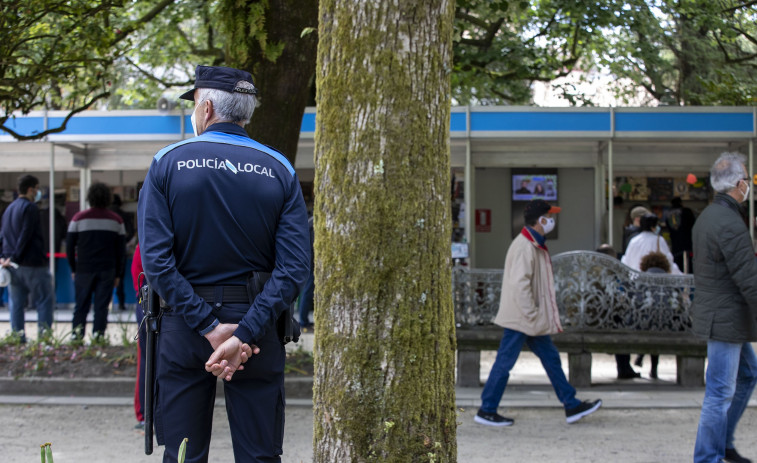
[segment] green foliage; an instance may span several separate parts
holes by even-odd
[[[186,451],[186,447],[188,442],[188,438],[184,438],[181,443],[180,446],[178,453],[177,462],[180,463],[184,463],[185,459]]]
[[[50,442],[40,445],[41,451],[41,463],[54,463],[53,458],[51,446]]]
[[[283,51],[285,43],[271,39],[266,28],[266,11],[270,7],[269,0],[187,0],[179,2],[171,2],[160,13],[141,25],[128,39],[127,53],[115,63],[116,84],[114,94],[109,103],[114,108],[152,109],[160,95],[173,89],[190,87],[194,81],[194,69],[197,64],[230,66],[250,70],[255,75],[254,68],[260,64],[253,58],[260,55],[269,62],[262,65],[269,66],[276,61]],[[130,10],[131,16],[142,17],[148,13],[153,6],[154,0],[136,0]]]
[[[501,104],[529,103],[531,82],[550,81],[574,71],[606,71],[616,77],[614,89],[621,100],[634,101],[642,89],[661,104],[712,105],[755,105],[757,86],[757,7],[754,2],[731,0],[597,0],[589,2],[578,0],[533,0],[529,2],[469,0],[459,0],[457,4],[453,82],[453,94],[458,103]],[[567,83],[558,88],[572,104],[593,104]]]
[[[217,45],[210,19],[212,2],[200,0],[184,0],[180,2],[170,2],[159,13],[142,23],[124,40],[126,51],[122,57],[114,63],[114,91],[108,103],[111,108],[154,109],[158,98],[170,88],[188,88],[194,83],[194,69],[196,64],[213,65],[223,64],[224,54],[223,48]],[[142,18],[149,15],[154,7],[154,0],[137,0],[132,3],[128,11],[129,16]]]
[[[616,3],[612,0],[600,0],[589,2],[578,0],[553,0],[513,1],[459,0],[457,4],[455,20],[454,51],[454,68],[452,76],[453,97],[460,104],[524,104],[530,101],[531,93],[530,86],[533,81],[551,81],[572,71],[589,50],[601,29],[611,24]]]
[[[254,46],[261,51],[261,55],[267,60],[274,64],[283,51],[284,43],[269,41],[269,36],[266,26],[266,11],[269,7],[269,0],[250,1],[246,0],[219,0],[214,8],[215,14],[218,20],[219,32],[226,37],[226,59],[230,66],[245,67],[250,65],[250,56],[255,54]]]
[[[113,46],[118,33],[111,12],[121,8],[123,0],[95,2],[88,0],[40,0],[32,2],[21,0],[11,0],[0,3],[0,108],[4,114],[0,118],[0,128],[14,134],[11,113],[18,111],[24,114],[39,107],[77,111],[85,109],[94,102],[108,95],[110,83],[109,66],[118,55],[119,49]]]
[[[736,0],[457,0],[453,41],[452,95],[456,104],[529,104],[532,84],[536,81],[550,82],[575,70],[606,70],[617,77],[615,89],[619,97],[630,101],[642,89],[662,104],[712,105],[754,105],[757,93],[757,5]],[[190,87],[195,64],[223,65],[248,69],[256,76],[263,67],[275,66],[287,46],[301,46],[269,26],[271,11],[276,10],[276,18],[297,6],[290,0],[108,0],[97,2],[87,0],[5,0],[0,6],[0,111],[0,127],[20,139],[39,138],[63,129],[59,126],[27,137],[14,131],[13,113],[46,108],[67,110],[72,115],[99,103],[109,108],[154,108],[158,97],[169,90]],[[593,103],[569,86],[560,88],[572,105]],[[299,38],[305,40],[315,29],[316,17],[311,26],[298,28]]]
[[[749,2],[700,0],[633,0],[626,2],[627,7],[617,11],[614,26],[597,39],[594,51],[597,64],[606,67],[615,76],[628,79],[636,85],[619,89],[620,96],[626,96],[642,87],[661,104],[686,105],[736,105],[755,104],[755,92],[757,81],[754,71],[757,64],[757,7]]]

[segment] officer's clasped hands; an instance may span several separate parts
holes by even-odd
[[[235,336],[232,336],[212,353],[205,365],[206,371],[213,373],[216,377],[221,377],[227,381],[230,381],[234,373],[238,370],[244,370],[243,364],[254,354],[260,353],[260,349],[256,346],[251,346],[245,343]]]
[[[205,369],[218,377],[220,376],[229,381],[237,370],[244,370],[243,364],[253,355],[261,352],[258,347],[242,343],[240,339],[232,335],[237,328],[237,324],[227,324],[221,323],[205,336],[211,344],[214,350],[205,365]]]

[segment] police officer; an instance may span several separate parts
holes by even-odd
[[[196,103],[191,119],[196,137],[165,147],[154,156],[139,197],[138,226],[143,264],[147,279],[165,302],[156,351],[155,431],[159,445],[165,445],[164,462],[175,462],[181,440],[188,438],[186,462],[207,462],[208,457],[217,375],[226,379],[224,390],[235,458],[237,462],[280,462],[284,424],[284,398],[283,377],[285,350],[277,332],[277,320],[296,298],[310,271],[310,247],[306,208],[295,169],[282,154],[251,139],[244,130],[254,111],[257,91],[248,72],[224,67],[197,66],[195,88],[180,97]]]

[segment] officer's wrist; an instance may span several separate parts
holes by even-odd
[[[218,319],[214,319],[212,323],[205,328],[199,331],[200,336],[205,336],[209,333],[219,325],[219,323]]]
[[[256,340],[253,338],[252,333],[244,324],[240,323],[237,327],[233,334],[233,336],[237,337],[242,343],[251,344],[257,344]]]

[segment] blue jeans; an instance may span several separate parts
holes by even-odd
[[[87,273],[76,272],[74,281],[76,302],[72,325],[74,338],[80,339],[84,337],[87,316],[91,305],[94,304],[93,336],[98,337],[104,335],[106,331],[108,310],[112,298],[116,272],[113,268],[109,270]]]
[[[540,360],[547,374],[559,400],[567,410],[582,404],[575,396],[577,391],[568,381],[562,369],[559,353],[552,342],[550,335],[538,336],[530,336],[517,331],[505,328],[495,361],[484,388],[481,397],[482,401],[481,410],[486,413],[495,413],[505,389],[509,378],[509,374],[517,359],[525,342],[529,348]]]
[[[757,381],[757,359],[750,343],[739,344],[708,340],[708,365],[706,373],[706,386],[694,452],[694,462],[719,463],[724,456],[726,448],[734,448],[733,441],[735,429],[747,405]]]
[[[25,319],[24,312],[30,293],[32,302],[37,311],[38,317],[38,329],[40,334],[51,328],[53,320],[54,293],[51,275],[47,267],[20,266],[15,269],[11,268],[11,282],[8,287],[9,293],[9,302],[11,330],[21,334],[22,340],[26,339],[24,333]]]
[[[299,297],[299,322],[301,326],[306,327],[310,325],[309,318],[309,314],[313,309],[314,285],[314,276],[312,271],[306,282]]]

